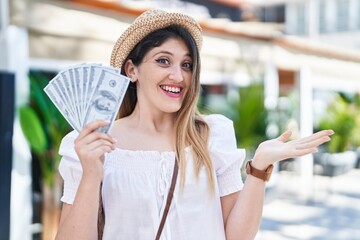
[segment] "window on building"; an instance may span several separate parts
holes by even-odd
[[[324,33],[328,31],[327,25],[328,27],[328,25],[326,17],[326,0],[323,0],[319,2],[319,29],[320,33]]]
[[[357,23],[358,21],[357,28],[358,29],[360,30],[360,17],[358,14],[357,19]],[[360,0],[357,5],[357,12],[360,13]]]
[[[337,31],[347,31],[349,28],[349,0],[337,0],[337,15]]]
[[[305,35],[307,31],[306,24],[306,14],[305,3],[299,3],[297,6],[297,34],[301,35]]]
[[[260,8],[260,16],[261,20],[265,22],[269,22],[284,23],[285,21],[285,5],[281,5],[277,6],[269,6]]]

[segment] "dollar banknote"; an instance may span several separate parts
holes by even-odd
[[[120,74],[120,69],[113,68],[108,66],[104,66],[100,64],[78,64],[67,68],[59,72],[47,85],[44,89],[45,92],[60,112],[68,122],[72,128],[79,132],[88,124],[96,120],[105,120],[110,124],[97,130],[108,134],[116,117],[129,84],[129,78]]]
[[[100,74],[99,79],[95,88],[95,91],[92,95],[85,117],[84,121],[84,125],[85,125],[95,120],[104,120],[109,122],[110,124],[106,126],[99,129],[99,131],[107,133],[111,127],[114,120],[118,112],[119,107],[119,103],[121,103],[125,94],[128,85],[122,84],[124,81],[118,77],[120,75],[109,71],[102,70]]]

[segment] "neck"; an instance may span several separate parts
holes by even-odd
[[[155,112],[146,108],[142,108],[137,104],[133,112],[129,117],[134,127],[140,130],[151,133],[160,133],[171,134],[174,132],[175,118],[175,113]]]

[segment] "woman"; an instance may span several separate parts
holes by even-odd
[[[119,118],[114,124],[109,136],[95,130],[109,123],[97,121],[90,124],[79,133],[73,132],[64,137],[59,153],[63,156],[59,169],[64,181],[63,207],[57,239],[154,239],[156,235],[161,235],[161,239],[253,239],[258,231],[261,218],[265,186],[275,162],[285,159],[315,152],[318,145],[330,140],[331,130],[323,131],[302,139],[288,141],[292,132],[286,132],[276,139],[264,142],[258,148],[251,163],[247,164],[248,176],[245,183],[241,182],[240,169],[245,156],[244,150],[237,149],[233,126],[230,120],[220,115],[201,116],[197,111],[196,104],[199,94],[200,57],[199,52],[202,42],[201,29],[197,22],[186,15],[155,10],[150,10],[139,16],[129,28],[121,36],[114,47],[111,59],[111,65],[121,69],[123,74],[132,79],[119,113]],[[172,199],[172,184],[176,184]],[[179,176],[177,176],[177,166],[179,166]]]

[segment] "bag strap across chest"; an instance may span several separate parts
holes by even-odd
[[[176,184],[177,177],[178,173],[178,166],[177,159],[175,159],[175,161],[172,178],[170,187],[169,192],[167,198],[165,207],[159,227],[157,232],[155,240],[159,240],[163,229],[165,224],[170,207],[172,200]]]

